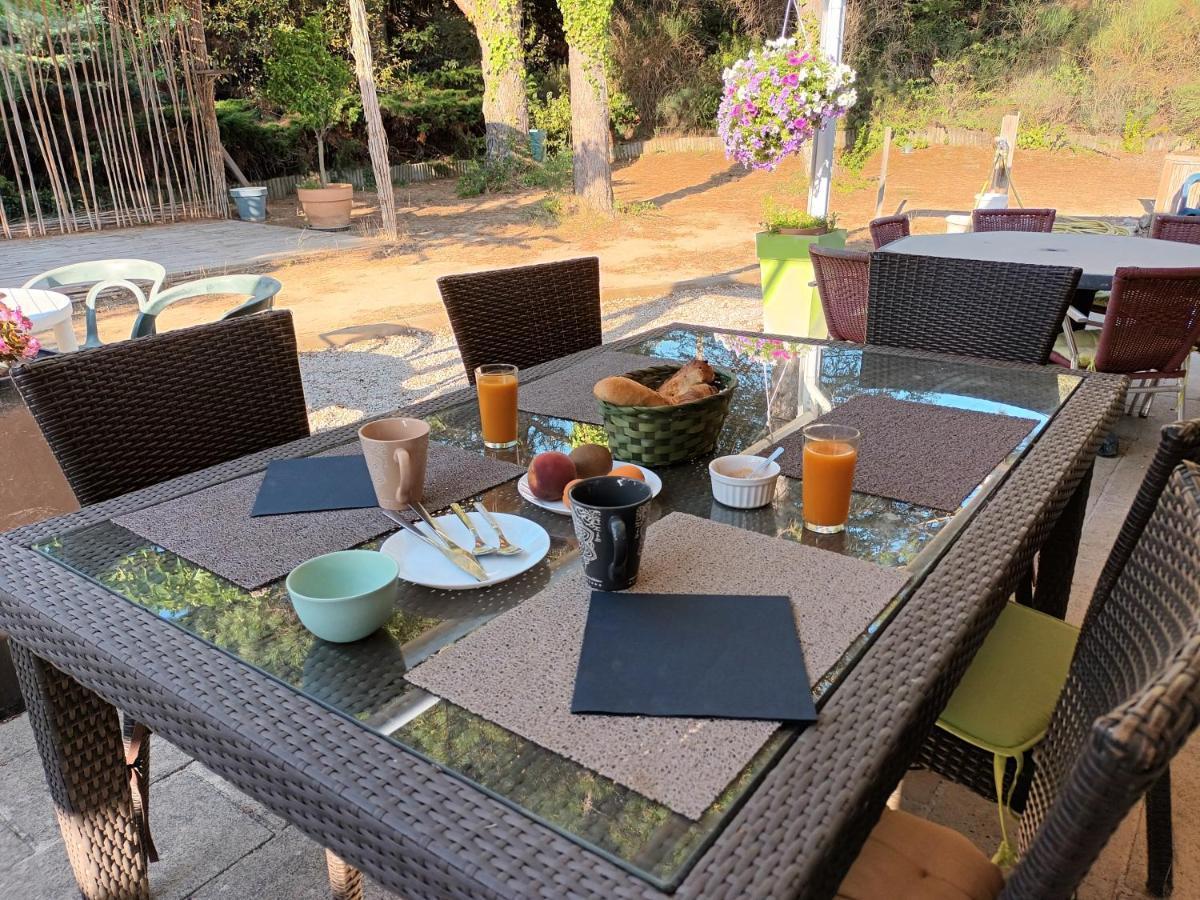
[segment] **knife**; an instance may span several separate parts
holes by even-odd
[[[468,553],[456,545],[446,546],[431,539],[411,523],[402,517],[389,510],[381,510],[393,521],[443,555],[448,561],[480,582],[489,580],[488,575],[479,563]]]

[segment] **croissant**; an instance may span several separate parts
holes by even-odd
[[[693,385],[686,390],[676,395],[672,403],[677,405],[709,397],[717,393],[717,388],[710,384],[701,383]]]

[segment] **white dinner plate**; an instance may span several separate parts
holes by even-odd
[[[538,564],[546,555],[550,547],[550,536],[537,522],[518,516],[498,512],[493,514],[510,543],[522,548],[523,553],[514,555],[487,554],[476,558],[489,578],[481,583],[453,564],[440,553],[405,530],[398,531],[383,542],[380,551],[394,558],[399,566],[399,578],[413,583],[432,588],[455,590],[483,588],[514,578]],[[474,541],[467,528],[454,515],[442,515],[434,520],[464,550],[473,547]],[[494,532],[481,515],[469,510],[468,515],[485,543],[496,544]],[[430,535],[429,527],[418,521],[415,526],[425,534]]]
[[[518,491],[522,498],[534,505],[546,510],[560,515],[569,516],[571,511],[560,499],[551,501],[544,500],[535,496],[529,486],[528,472],[519,479],[517,486]],[[651,488],[652,497],[656,497],[662,490],[662,481],[652,470],[633,463],[643,474],[646,484]],[[613,468],[631,464],[613,460]]]

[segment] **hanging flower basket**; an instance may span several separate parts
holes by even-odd
[[[724,143],[727,156],[750,168],[772,170],[787,156],[796,154],[827,123],[845,115],[858,98],[854,88],[855,72],[851,67],[834,62],[823,54],[806,49],[793,37],[770,41],[724,71],[724,94],[718,112],[718,133]]]

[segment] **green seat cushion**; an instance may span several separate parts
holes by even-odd
[[[986,638],[938,721],[939,726],[971,744],[1000,755],[1015,756],[1037,743],[1047,728],[1050,717],[1066,679],[1078,635],[1078,629],[1060,620],[1021,605],[1009,603]]]
[[[1079,355],[1078,368],[1087,369],[1091,367],[1097,350],[1101,332],[1097,330],[1081,330],[1072,332]],[[1054,351],[1069,360],[1070,354],[1065,335],[1060,333],[1054,345]]]

